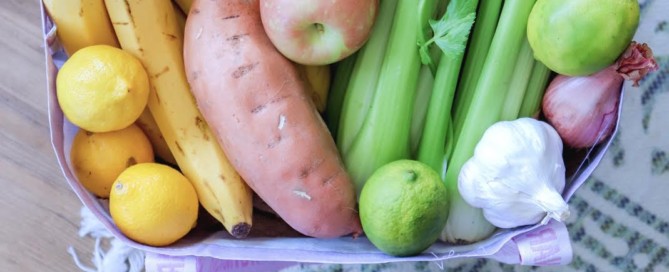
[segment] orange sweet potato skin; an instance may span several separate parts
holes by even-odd
[[[194,3],[189,14],[185,33],[184,56],[188,80],[201,112],[236,169],[253,190],[292,227],[304,235],[321,238],[329,238],[361,233],[360,221],[355,207],[356,201],[354,186],[344,168],[333,140],[308,94],[307,83],[300,75],[295,65],[280,54],[274,47],[264,31],[260,17],[258,0],[199,0]]]

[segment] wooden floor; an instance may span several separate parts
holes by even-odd
[[[82,256],[84,263],[89,263],[93,241],[89,238],[79,238],[77,233],[80,219],[79,215],[80,203],[63,178],[50,145],[45,84],[45,69],[38,0],[1,0],[0,5],[0,57],[0,251],[0,271],[78,271],[67,251],[68,246],[73,246]]]

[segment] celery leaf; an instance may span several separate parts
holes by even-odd
[[[428,48],[431,43],[436,43],[447,57],[455,57],[464,53],[471,29],[476,17],[476,6],[479,1],[463,0],[452,0],[448,6],[446,12],[440,20],[429,20],[430,25],[433,30],[434,36],[428,41],[421,45],[420,51],[421,59],[424,64],[428,64],[432,62],[429,58]]]

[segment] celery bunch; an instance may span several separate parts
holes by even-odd
[[[449,5],[441,21],[430,21],[435,36],[422,44],[420,50],[423,63],[430,65],[432,61],[427,53],[427,47],[434,42],[443,52],[444,56],[437,66],[432,95],[428,105],[428,111],[418,151],[418,160],[427,164],[441,173],[448,132],[452,132],[451,123],[451,109],[467,42],[471,28],[474,22],[478,0],[452,0]]]
[[[471,94],[471,98],[463,100],[466,104],[460,106],[462,111],[459,117],[462,126],[458,132],[457,141],[454,146],[453,152],[448,159],[448,168],[446,172],[445,181],[450,194],[450,206],[449,217],[441,238],[451,242],[474,242],[488,237],[495,228],[488,222],[484,218],[481,210],[470,206],[462,198],[459,193],[457,183],[460,170],[463,164],[472,156],[476,145],[487,128],[505,118],[515,119],[520,109],[510,109],[510,115],[503,116],[505,105],[521,105],[524,98],[527,81],[527,74],[531,74],[532,66],[526,67],[535,63],[531,61],[531,48],[522,46],[526,38],[526,28],[529,15],[535,0],[506,0],[503,5],[500,17],[478,78],[474,80],[476,86]],[[523,77],[516,80],[516,76]]]
[[[338,132],[337,143],[348,171],[359,193],[368,177],[381,166],[392,161],[410,157],[410,144],[411,126],[421,65],[417,44],[419,40],[425,40],[425,33],[429,31],[429,21],[437,10],[438,0],[423,0],[418,3],[414,0],[385,0],[380,3],[379,16],[368,42],[358,54],[355,67],[345,97]]]
[[[487,128],[498,121],[536,115],[551,71],[533,58],[533,53],[526,36],[527,21],[535,0],[476,0],[385,0],[380,2],[379,14],[368,43],[354,56],[338,64],[335,82],[341,79],[331,92],[332,103],[328,105],[327,119],[346,167],[359,193],[368,177],[382,165],[401,159],[414,159],[424,162],[441,174],[449,192],[450,209],[448,222],[442,232],[441,239],[452,243],[472,243],[488,237],[495,228],[483,216],[481,210],[469,206],[460,196],[457,185],[460,168],[473,154],[474,148]]]

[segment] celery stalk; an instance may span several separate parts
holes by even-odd
[[[519,114],[519,117],[538,117],[541,107],[542,100],[551,74],[552,72],[542,63],[538,61],[535,61],[531,77],[528,83],[527,90],[523,100]]]
[[[475,24],[471,34],[470,43],[466,55],[462,72],[462,77],[458,85],[453,110],[454,141],[456,141],[463,124],[466,111],[471,103],[476,86],[493,38],[500,14],[503,0],[485,0],[480,3]]]
[[[377,17],[369,38],[365,45],[357,52],[357,57],[347,89],[342,108],[339,127],[337,134],[337,146],[342,154],[347,154],[350,147],[360,130],[371,104],[379,77],[395,13],[397,6],[398,0],[385,0],[380,2],[380,5]]]
[[[448,129],[447,125],[451,123],[451,117],[450,112],[455,91],[455,87],[460,66],[457,66],[449,61],[442,60],[438,68],[432,95],[430,99],[426,121],[419,146],[417,160],[427,164],[432,167],[435,171],[440,172],[443,163],[446,141],[453,140],[446,138]]]
[[[416,98],[414,104],[411,125],[411,134],[410,139],[411,155],[412,159],[417,153],[423,130],[425,125],[429,102],[431,98],[434,84],[434,77],[431,70],[428,66],[424,65],[421,68],[417,87]]]
[[[392,161],[409,157],[410,149],[409,143],[410,137],[411,122],[419,73],[421,65],[417,44],[419,32],[415,30],[420,28],[418,17],[420,12],[414,0],[400,0],[398,4],[376,89],[369,112],[359,133],[350,148],[349,152],[345,152],[343,156],[345,164],[356,186],[358,195],[368,177],[379,167]],[[424,6],[433,10],[436,6],[436,2],[434,7]]]
[[[420,71],[416,97],[411,125],[411,135],[410,139],[411,153],[411,158],[415,158],[417,155],[419,145],[425,124],[428,107],[430,99],[431,99],[434,82],[434,71],[429,66],[423,65]],[[439,47],[435,46],[430,48],[430,59],[436,64],[438,64],[443,53]]]
[[[505,104],[502,110],[501,120],[512,120],[517,119],[527,88],[529,80],[531,76],[535,60],[533,56],[533,52],[528,40],[526,38],[524,41],[513,72],[513,78],[509,86],[509,92],[506,98]]]
[[[441,48],[445,56],[440,61],[436,73],[434,87],[428,108],[428,112],[418,152],[418,160],[430,165],[436,172],[441,172],[442,163],[446,146],[445,142],[448,130],[447,125],[451,123],[451,110],[464,55],[464,51],[475,16],[478,0],[468,1],[452,0],[447,7],[446,13],[440,22],[431,22],[436,36],[432,40]]]
[[[455,243],[468,243],[478,241],[487,237],[494,231],[495,227],[483,219],[482,210],[469,205],[463,200],[458,190],[458,175],[463,164],[472,157],[476,145],[488,127],[500,120],[501,110],[504,105],[515,66],[525,34],[529,14],[536,0],[505,0],[502,11],[496,30],[477,83],[473,98],[464,118],[463,126],[448,164],[445,180],[449,192],[450,208],[448,220],[440,238]]]
[[[357,54],[354,54],[336,63],[332,84],[329,91],[325,113],[325,118],[324,118],[332,136],[336,139],[336,137],[339,125],[339,121],[341,116],[343,102],[346,94],[346,90],[351,76],[356,59]]]

